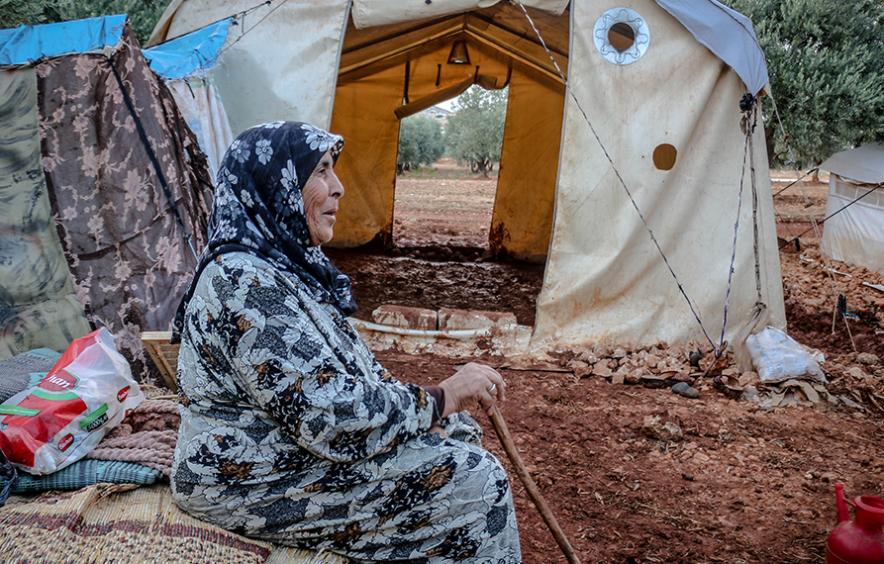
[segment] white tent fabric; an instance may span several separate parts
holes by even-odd
[[[731,67],[740,77],[750,93],[757,94],[769,83],[768,72],[764,55],[758,43],[752,23],[747,17],[715,0],[656,0],[658,4],[684,25],[694,36],[700,42]]]
[[[873,143],[837,153],[822,163],[819,168],[849,179],[862,183],[876,184],[884,182],[884,145]]]
[[[739,58],[759,62],[745,52],[745,37],[739,39],[742,51],[721,53],[703,47],[695,37],[737,37],[730,14],[713,5],[706,33],[692,29],[652,0],[597,0],[570,2],[569,90],[587,113],[654,232],[686,292],[695,303],[708,333],[716,339],[721,329],[744,144],[738,104],[747,87],[760,89],[767,80],[759,67],[747,74]],[[574,344],[604,341],[644,343],[703,339],[703,335],[573,98],[567,94],[552,234],[543,287],[538,302],[533,345]],[[214,75],[231,120],[234,133],[260,121],[279,119],[305,120],[326,126],[330,123],[349,0],[289,0],[251,13],[240,29],[233,31]],[[641,14],[654,39],[640,60],[625,66],[611,64],[599,55],[593,40],[593,24],[606,10],[625,6]],[[761,295],[772,325],[784,327],[785,316],[771,193],[767,174],[757,174]],[[752,315],[756,303],[751,198],[746,173],[727,336],[729,340]],[[254,0],[219,3],[209,0],[175,0],[154,32],[157,39],[176,36],[250,6]],[[357,0],[355,7],[385,7],[399,21],[406,18],[402,0]],[[763,129],[760,123],[753,138],[756,171],[768,170]],[[674,167],[656,168],[653,155],[665,143],[677,150]],[[366,47],[379,60],[389,56],[382,38]],[[377,38],[403,31],[395,26],[374,31]],[[458,2],[434,0],[430,5],[454,6]],[[364,206],[379,205],[366,199]]]
[[[220,165],[221,159],[234,138],[226,112],[212,80],[207,77],[191,77],[187,79],[170,80],[166,82],[186,122],[197,137],[200,146],[207,158],[211,175],[214,180]]]
[[[627,3],[647,21],[654,39],[645,56],[629,66],[613,65],[599,56],[590,35],[573,33],[569,61],[571,94],[567,100],[552,241],[537,311],[534,342],[579,343],[583,341],[639,342],[704,340],[701,331],[573,98],[577,99],[589,117],[649,223],[689,297],[695,302],[705,326],[716,341],[721,330],[744,143],[740,129],[738,104],[744,90],[737,75],[724,68],[713,54],[701,48],[681,24],[653,3],[634,1]],[[786,325],[770,185],[766,174],[758,174],[762,301],[768,306],[772,325]],[[727,339],[750,318],[756,300],[751,200],[748,181],[744,193]],[[572,2],[572,30],[590,29],[604,11],[623,4],[623,0]],[[651,158],[656,146],[667,142],[677,149],[676,165],[670,171],[657,170]],[[756,129],[754,140],[755,170],[768,170],[762,126]]]
[[[275,0],[252,11],[230,32],[219,63],[211,73],[226,108],[234,135],[258,123],[283,119],[309,122],[326,128],[330,124],[340,51],[349,13],[349,0],[297,1]],[[220,2],[213,0],[190,0],[171,4],[162,17],[157,29],[168,28],[163,37],[158,37],[156,30],[152,39],[169,39],[254,7],[256,0],[235,0]]]
[[[352,16],[355,26],[359,29],[370,27],[443,16],[464,12],[477,8],[488,7],[496,4],[501,0],[437,0],[430,2],[423,0],[354,0]],[[561,14],[570,0],[520,0],[523,5],[556,14]]]
[[[875,188],[875,184],[859,184],[832,172],[830,176],[826,212],[827,217],[850,204],[850,206],[824,222],[821,251],[826,255],[836,260],[868,268],[884,275],[884,187]],[[854,200],[870,191],[875,190],[852,204]],[[857,172],[857,168],[847,167],[845,171]],[[884,182],[884,175],[877,177]]]

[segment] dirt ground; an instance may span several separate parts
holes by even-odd
[[[793,407],[763,411],[750,402],[731,399],[705,385],[698,400],[682,398],[665,388],[613,385],[598,376],[579,377],[572,373],[501,370],[510,386],[503,412],[524,460],[584,562],[818,562],[823,559],[826,534],[835,522],[833,483],[842,480],[849,495],[884,493],[884,403],[874,403],[884,398],[884,295],[861,283],[884,284],[884,276],[821,257],[811,221],[825,216],[825,183],[802,182],[776,199],[789,333],[801,342],[824,351],[831,391],[851,394],[861,408]],[[483,252],[493,203],[494,180],[460,179],[450,165],[437,171],[419,171],[399,180],[394,237],[400,248],[388,254],[331,250],[332,259],[353,278],[362,318],[382,302],[436,308],[446,306],[515,311],[520,323],[533,324],[535,299],[542,282],[542,266],[489,261]],[[565,561],[511,470],[526,564]],[[400,378],[419,383],[437,382],[454,372],[457,360],[383,352],[379,359]],[[478,417],[486,430],[486,445],[509,465],[486,417]],[[832,318],[838,294],[843,294],[855,319]],[[663,438],[655,429],[667,422],[679,432]],[[875,353],[878,364],[860,364],[859,353]],[[795,172],[773,172],[774,178],[795,179]],[[790,240],[810,228],[800,239],[800,253]],[[504,360],[490,358],[488,363],[498,367]],[[786,181],[773,184],[774,192],[786,185]]]
[[[490,178],[470,174],[450,159],[443,159],[431,168],[426,168],[407,173],[397,179],[395,199],[393,236],[395,245],[401,247],[427,247],[440,246],[447,247],[486,248],[494,201],[497,180],[493,172]]]
[[[488,180],[469,173],[449,159],[444,159],[433,168],[410,172],[398,179],[394,209],[394,242],[397,248],[389,253],[367,253],[363,251],[328,249],[327,253],[335,264],[352,278],[356,300],[360,307],[357,317],[369,319],[372,310],[383,304],[396,304],[435,309],[449,307],[514,312],[520,324],[533,325],[537,295],[542,284],[543,265],[509,261],[501,262],[486,260],[488,230],[490,226],[496,185],[495,171]]]
[[[612,385],[597,377],[579,379],[565,373],[501,371],[508,383],[507,400],[502,411],[522,457],[583,562],[734,562],[822,562],[826,535],[836,520],[832,482],[842,481],[850,495],[884,493],[883,425],[880,418],[857,413],[796,407],[765,412],[712,392],[695,401],[679,397],[664,389]],[[508,468],[514,490],[524,559],[527,564],[565,561],[517,478],[485,415],[477,416],[486,432],[485,444]],[[456,370],[454,359],[386,353],[378,357],[399,378],[423,384],[439,382]],[[660,441],[643,428],[646,418],[655,416],[679,426],[683,438]]]

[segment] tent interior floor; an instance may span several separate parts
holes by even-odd
[[[335,265],[352,279],[355,298],[359,307],[355,317],[371,321],[371,312],[384,303],[431,309],[452,308],[475,310],[513,312],[521,325],[534,324],[536,302],[542,283],[543,265],[511,261],[487,261],[482,258],[485,251],[481,248],[415,247],[411,248],[397,248],[388,253],[356,249],[326,249],[327,254]]]

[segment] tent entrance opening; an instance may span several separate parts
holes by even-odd
[[[393,246],[400,249],[422,248],[425,255],[440,247],[447,247],[456,252],[442,254],[472,259],[489,254],[489,236],[497,187],[508,89],[486,90],[474,85],[452,102],[436,105],[401,120],[400,127],[393,219]]]
[[[427,20],[405,22],[359,29],[349,22],[343,43],[330,129],[344,136],[346,145],[335,169],[347,189],[328,254],[353,280],[361,317],[369,317],[377,305],[394,304],[435,309],[450,308],[514,312],[520,324],[532,324],[551,237],[565,94],[564,82],[556,68],[568,70],[569,16],[532,11],[533,20],[543,32],[547,44],[542,46],[519,8],[506,2],[494,6]],[[500,154],[486,181],[481,170],[462,169],[452,161],[437,162],[428,168],[400,171],[400,140],[409,116],[417,116],[443,102],[472,91],[503,96]]]

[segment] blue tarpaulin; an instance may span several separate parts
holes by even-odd
[[[732,68],[743,81],[749,93],[756,95],[769,83],[769,77],[764,54],[758,42],[752,23],[747,17],[716,0],[656,0],[660,6],[678,20],[694,35],[696,39]]]
[[[165,80],[183,78],[209,69],[215,65],[222,47],[225,43],[232,18],[227,18],[143,51],[150,64],[151,69]]]
[[[126,14],[121,14],[57,23],[32,26],[24,25],[11,29],[0,30],[0,66],[15,66],[26,65],[43,59],[72,54],[79,54],[100,51],[108,47],[114,47],[119,43],[127,18]]]

